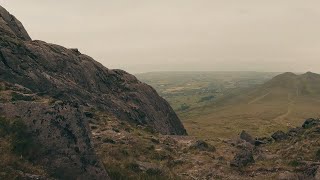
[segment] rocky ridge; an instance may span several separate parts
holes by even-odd
[[[22,136],[17,139],[21,146],[29,146],[31,142],[37,142],[37,146],[31,147],[32,151],[36,151],[37,156],[33,156],[31,152],[24,152],[25,147],[21,151],[15,153],[14,157],[19,156],[25,161],[34,164],[41,165],[42,169],[36,171],[32,170],[26,171],[26,169],[13,164],[10,170],[13,174],[0,170],[0,177],[14,178],[43,177],[32,173],[41,172],[45,179],[51,177],[59,179],[109,179],[104,166],[100,161],[94,149],[89,123],[95,111],[102,111],[120,120],[136,126],[141,126],[163,134],[187,135],[186,131],[179,119],[168,103],[158,95],[154,89],[146,84],[142,83],[133,76],[121,70],[109,70],[88,56],[82,54],[76,49],[68,49],[58,45],[51,44],[41,41],[33,41],[21,23],[0,5],[0,131],[6,132],[0,136],[0,143],[8,146],[6,153],[15,148],[15,144],[10,139],[15,138],[20,131],[12,130],[10,137],[3,123],[13,125],[17,122],[26,126],[25,130],[30,138],[25,143]]]
[[[82,54],[76,49],[68,49],[61,46],[47,43],[40,41],[31,41],[28,35],[19,21],[1,7],[0,42],[0,80],[14,84],[19,84],[29,89],[35,93],[47,95],[60,100],[76,102],[86,107],[102,109],[111,113],[118,117],[119,119],[142,125],[148,125],[163,134],[170,134],[185,135],[186,131],[179,119],[168,103],[162,98],[157,93],[153,88],[141,82],[131,75],[121,70],[112,70],[108,69],[88,56]]]

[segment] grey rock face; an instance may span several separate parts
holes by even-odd
[[[32,40],[23,26],[21,22],[8,12],[7,10],[0,6],[0,33],[8,35],[12,37],[17,37],[23,40]]]
[[[33,103],[21,101],[13,103],[0,103],[0,114],[8,118],[14,119],[19,118],[28,126],[28,130],[33,134],[33,138],[39,145],[39,153],[34,161],[46,167],[53,177],[60,179],[109,179],[105,170],[95,153],[91,142],[88,121],[81,110],[73,105],[61,103],[50,106],[46,104],[33,102]]]
[[[163,134],[167,134],[186,135],[186,131],[176,114],[167,102],[157,94],[153,88],[141,82],[131,75],[121,70],[112,70],[108,69],[88,56],[82,54],[76,49],[68,49],[61,46],[50,44],[40,41],[25,41],[30,39],[18,21],[1,8],[0,31],[0,80],[15,84],[19,84],[30,89],[36,93],[50,96],[64,101],[66,100],[76,102],[81,105],[100,109],[112,113],[119,119],[142,125],[148,125]]]

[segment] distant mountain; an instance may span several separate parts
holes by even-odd
[[[285,73],[277,76],[262,86],[260,89],[266,89],[281,88],[289,92],[292,91],[292,93],[296,93],[296,96],[317,95],[319,95],[320,91],[320,83],[319,85],[320,79],[320,75],[311,72],[307,72],[307,73],[299,75],[297,75],[293,73]]]
[[[213,103],[204,107],[192,110],[182,118],[187,120],[185,124],[192,131],[196,126],[189,122],[203,123],[205,128],[207,128],[210,132],[214,130],[214,133],[224,135],[234,135],[238,132],[240,127],[245,127],[257,135],[265,135],[275,130],[285,129],[291,127],[301,124],[304,119],[311,117],[318,117],[320,113],[320,75],[310,72],[298,75],[293,73],[288,72],[278,75],[267,82],[254,88],[231,91],[226,95],[218,99]]]

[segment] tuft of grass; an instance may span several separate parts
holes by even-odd
[[[189,109],[190,107],[190,106],[184,103],[180,105],[180,107],[176,110],[179,111],[185,111]]]
[[[4,118],[2,117],[0,117],[0,138],[3,137],[7,136],[9,134],[10,128],[10,122]]]
[[[293,160],[289,162],[288,165],[293,167],[297,167],[302,165],[304,164],[297,160]]]
[[[5,86],[2,84],[0,84],[0,92],[6,90]]]
[[[202,102],[214,100],[213,99],[216,97],[212,95],[210,96],[206,96],[201,98],[198,102]]]
[[[26,128],[27,129],[26,125],[20,120],[15,120],[11,125],[10,129],[12,137],[12,144],[11,142],[13,152],[17,154],[17,155],[21,155],[25,157],[31,158],[31,157],[35,155],[33,153],[36,145],[32,138],[32,134],[28,132],[27,132]]]
[[[11,148],[12,152],[19,156],[22,156],[29,159],[34,159],[37,155],[36,151],[37,152],[41,149],[34,141],[32,137],[32,133],[31,133],[27,131],[27,127],[22,120],[14,120],[10,121],[2,117],[0,117],[0,138],[9,137],[10,139]]]
[[[0,162],[0,179],[21,179],[19,171],[26,173],[41,175],[46,176],[46,173],[42,167],[34,165],[29,160],[33,158],[39,154],[35,150],[39,148],[34,142],[31,137],[31,134],[26,131],[26,127],[22,121],[18,120],[10,120],[0,117]]]
[[[150,169],[145,172],[143,172],[140,170],[138,165],[134,163],[130,163],[123,165],[124,164],[120,165],[110,164],[106,166],[105,167],[110,178],[114,180],[174,180],[179,179],[176,177],[172,177],[165,175],[160,171],[162,170],[154,169]]]
[[[104,138],[103,141],[103,143],[115,144],[117,143],[113,140],[109,138]]]

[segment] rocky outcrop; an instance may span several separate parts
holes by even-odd
[[[240,134],[240,139],[244,140],[249,143],[254,144],[255,144],[255,141],[253,137],[245,131],[242,131]]]
[[[314,127],[312,126],[320,125],[320,120],[318,119],[308,118],[310,119],[306,119],[302,126],[302,127],[306,129],[309,128]]]
[[[304,131],[302,127],[297,127],[295,128],[288,129],[290,130],[287,132],[287,135],[290,137],[299,136],[297,135],[301,135],[305,132]]]
[[[190,149],[198,150],[203,151],[208,151],[212,152],[215,151],[215,147],[202,140],[198,140],[196,141],[190,145]]]
[[[280,141],[288,139],[288,135],[282,131],[278,131],[274,133],[274,135],[273,133],[271,137],[276,141]]]
[[[89,126],[88,121],[79,107],[75,105],[64,103],[49,105],[45,103],[35,102],[18,101],[14,103],[0,103],[0,114],[10,119],[21,119],[27,126],[28,130],[38,145],[37,155],[33,162],[42,165],[47,168],[49,175],[55,178],[62,179],[109,179],[103,166],[96,155],[91,142]]]
[[[88,56],[82,54],[76,49],[68,49],[61,46],[50,44],[40,41],[32,41],[19,21],[2,8],[1,9],[0,34],[0,80],[15,84],[19,84],[38,94],[50,96],[60,100],[77,102],[81,105],[106,111],[112,113],[119,119],[142,125],[148,125],[163,134],[168,134],[185,135],[186,131],[176,114],[167,102],[157,94],[153,88],[141,82],[131,75],[121,70],[112,70],[108,69]]]
[[[19,38],[23,40],[32,40],[23,26],[21,22],[8,12],[7,10],[0,6],[0,31],[1,35],[7,35],[11,37],[15,37]]]

